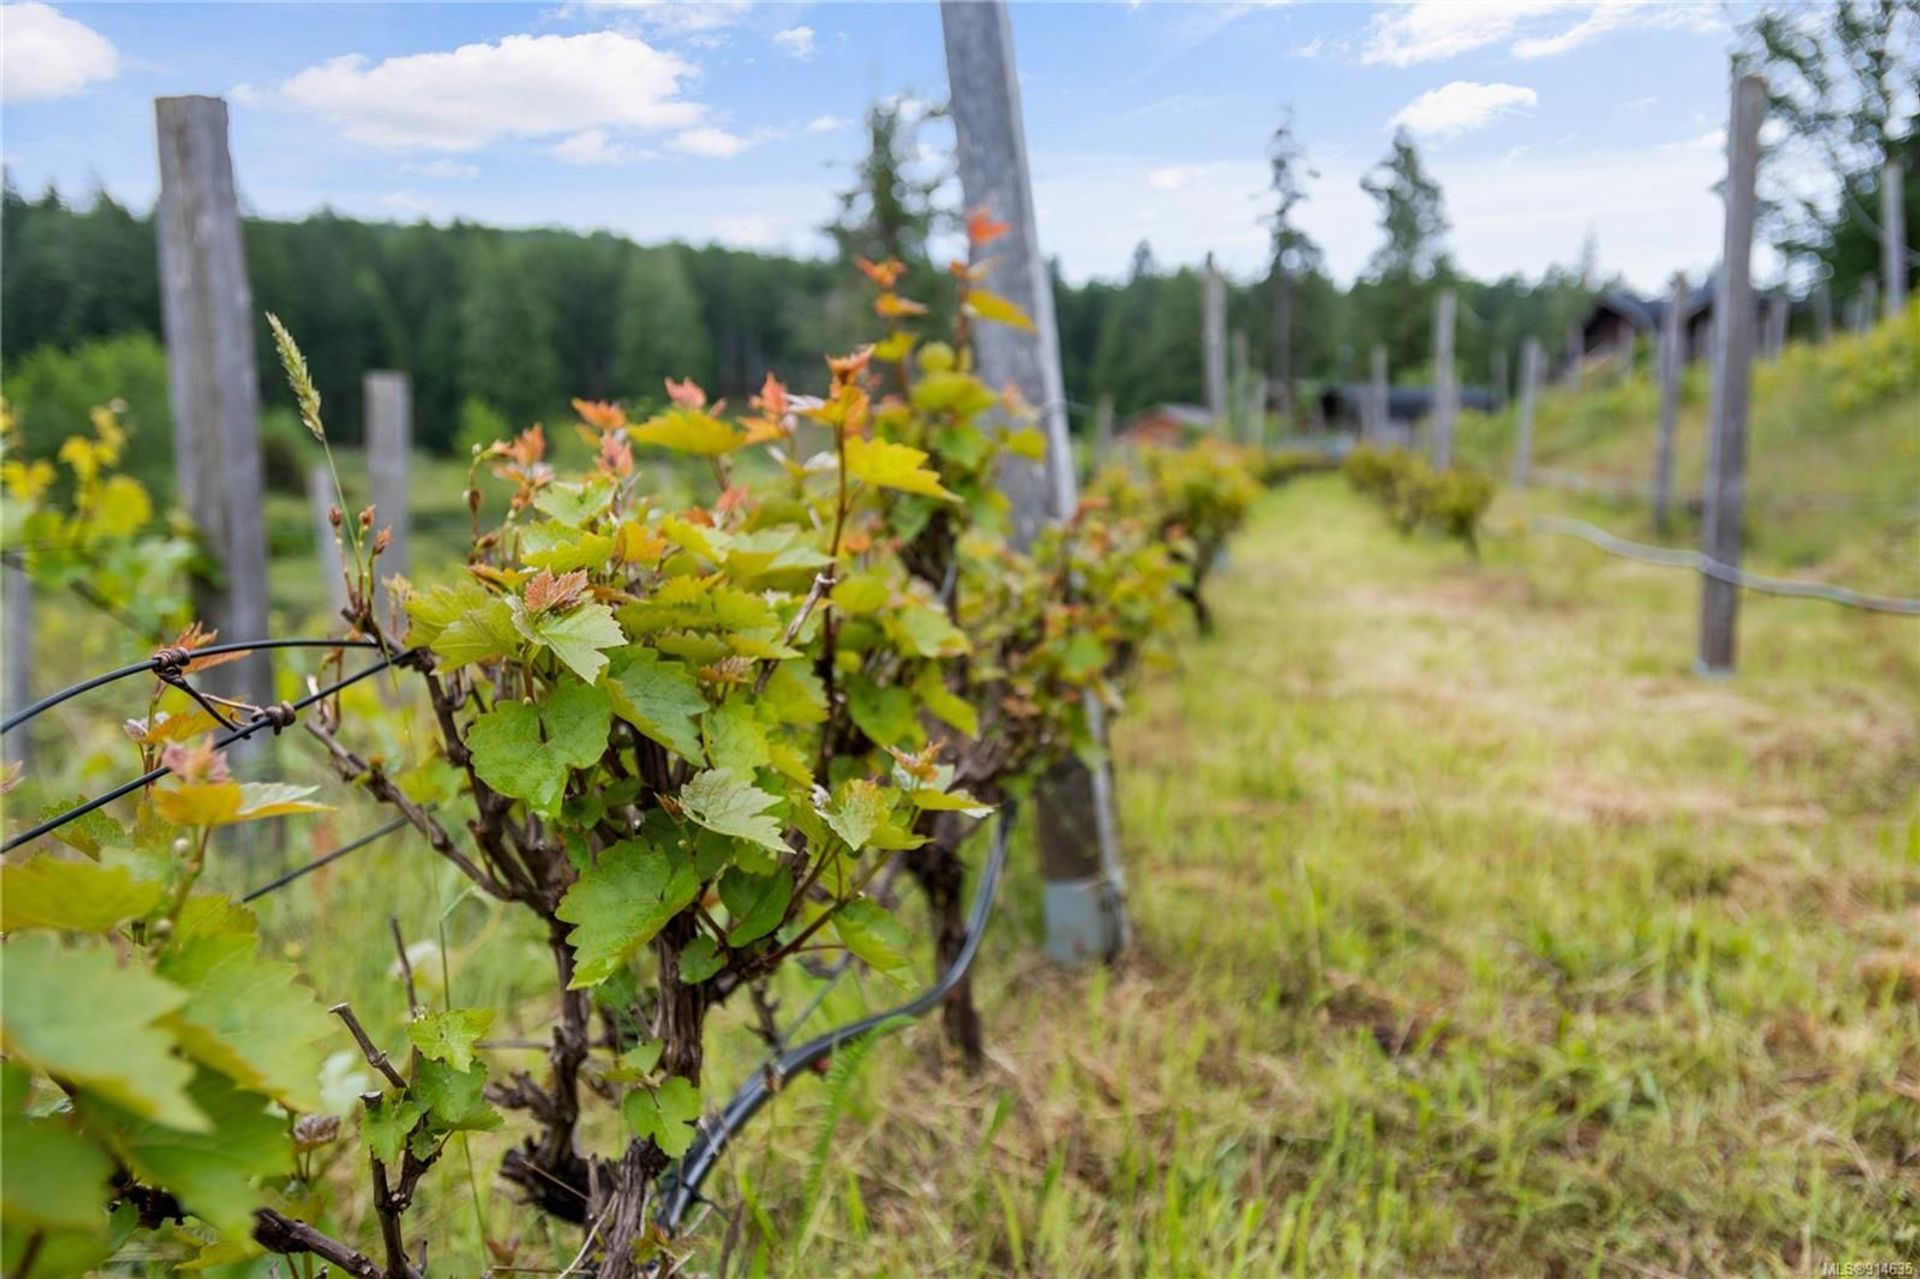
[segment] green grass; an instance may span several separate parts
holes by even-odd
[[[1794,1272],[1827,1259],[1919,1258],[1920,996],[1920,649],[1912,622],[1790,601],[1748,601],[1740,676],[1711,684],[1690,675],[1696,580],[1607,558],[1581,545],[1495,536],[1482,566],[1435,542],[1402,540],[1335,479],[1312,479],[1268,501],[1219,586],[1220,638],[1188,649],[1120,724],[1116,745],[1138,949],[1117,973],[1063,974],[1034,962],[1024,878],[984,960],[991,1065],[975,1080],[946,1066],[930,1028],[875,1053],[863,1118],[843,1119],[826,1205],[803,1273],[824,1275],[1727,1274]],[[754,1142],[733,1169],[772,1221],[786,1220],[806,1170],[805,1142]],[[813,1097],[794,1096],[781,1123],[805,1128]]]

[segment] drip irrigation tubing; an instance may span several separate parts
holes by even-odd
[[[1783,596],[1818,599],[1848,607],[1897,615],[1920,616],[1920,600],[1876,595],[1833,584],[1775,577],[1747,571],[1690,550],[1655,546],[1626,541],[1584,521],[1550,516],[1535,516],[1529,526],[1532,532],[1576,536],[1611,554],[1657,566],[1685,568],[1752,591]]]
[[[701,1200],[700,1189],[735,1136],[791,1080],[829,1058],[836,1049],[896,1019],[920,1017],[943,1001],[966,975],[976,955],[991,915],[997,885],[1005,864],[1015,808],[1010,800],[1003,808],[988,859],[982,871],[969,914],[965,942],[941,977],[915,998],[826,1032],[795,1048],[771,1056],[738,1088],[720,1114],[701,1123],[689,1151],[667,1173],[655,1222],[670,1234],[677,1233],[688,1211]]]
[[[298,712],[392,666],[406,654],[399,653],[390,655],[363,669],[310,693],[296,701],[266,708],[251,719],[214,740],[213,749],[222,749],[268,728],[277,733],[290,725]],[[5,854],[167,775],[172,770],[163,764],[141,776],[43,821],[0,845],[0,854]],[[292,646],[296,641],[278,641],[240,647]],[[151,667],[133,667],[124,673],[134,673]],[[198,653],[207,654],[213,650],[203,649]]]

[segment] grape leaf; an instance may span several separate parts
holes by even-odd
[[[408,1098],[383,1098],[367,1106],[361,1120],[361,1134],[370,1154],[384,1163],[391,1164],[399,1160],[408,1138],[418,1121],[427,1111],[421,1102]]]
[[[576,926],[567,937],[575,952],[575,970],[569,989],[589,987],[608,979],[631,952],[651,940],[672,917],[691,903],[699,892],[699,881],[689,860],[676,850],[660,850],[638,840],[627,840],[602,851],[598,863],[569,888],[556,911],[557,917]]]
[[[756,844],[780,854],[788,853],[779,822],[766,811],[778,804],[779,798],[761,790],[727,768],[702,771],[683,786],[677,798],[683,810],[690,819],[712,831]]]
[[[679,407],[665,411],[629,431],[630,436],[637,441],[703,456],[717,456],[734,451],[745,443],[746,436],[727,423],[701,410]]]
[[[419,1063],[414,1083],[408,1092],[414,1100],[426,1106],[431,1125],[436,1132],[488,1131],[501,1126],[503,1119],[484,1098],[487,1074],[484,1064],[457,1071],[450,1064],[428,1058]]]
[[[464,1072],[473,1065],[473,1046],[493,1024],[495,1010],[474,1008],[424,1014],[407,1026],[408,1037],[425,1057],[447,1063],[453,1070]]]
[[[30,934],[9,940],[0,951],[0,1046],[7,1054],[68,1084],[89,1090],[145,1118],[153,1118],[181,1129],[204,1130],[208,1124],[187,1093],[193,1069],[171,1051],[173,1038],[155,1023],[185,1003],[188,994],[137,965],[123,966],[105,941],[93,940],[68,948],[49,935]]]
[[[534,500],[535,508],[562,524],[576,527],[586,524],[609,507],[615,496],[615,486],[610,480],[595,479],[582,482],[553,481],[537,491]]]
[[[820,811],[825,821],[856,852],[865,847],[872,834],[890,816],[891,796],[870,780],[854,778],[837,788],[829,805]]]
[[[596,682],[609,661],[604,651],[625,644],[626,638],[607,605],[596,602],[587,603],[563,614],[530,614],[519,600],[510,601],[514,625],[525,638],[552,651],[557,658],[584,681],[590,684]]]
[[[1003,324],[1026,331],[1032,331],[1034,327],[1033,321],[1021,307],[1006,298],[982,289],[974,288],[967,291],[966,310],[973,317]]]
[[[109,1200],[108,1185],[113,1169],[111,1159],[75,1132],[70,1122],[62,1118],[34,1119],[23,1113],[29,1083],[25,1072],[11,1063],[0,1063],[6,1097],[0,1124],[0,1166],[10,1171],[0,1179],[0,1204],[9,1223],[40,1229],[99,1231],[106,1225],[105,1205]]]
[[[0,869],[0,932],[40,928],[79,932],[106,932],[124,920],[146,915],[161,903],[167,892],[159,882],[136,879],[125,867],[63,860],[48,856],[40,856]]]
[[[681,982],[689,985],[702,983],[720,971],[725,962],[714,939],[703,933],[687,945],[678,955],[678,975]]]
[[[846,465],[848,476],[873,486],[949,500],[957,500],[956,496],[942,486],[937,473],[923,465],[928,456],[924,451],[891,441],[851,435],[845,442]]]
[[[615,711],[645,735],[692,762],[703,762],[704,754],[695,718],[707,710],[708,704],[693,673],[684,664],[664,659],[651,648],[631,647],[614,656],[608,683]]]
[[[891,597],[891,589],[884,578],[875,572],[854,574],[838,582],[830,593],[830,598],[834,606],[850,616],[873,612],[884,606]]]
[[[100,1108],[102,1115],[82,1098],[82,1113],[92,1127],[95,1118],[122,1130],[116,1143],[131,1170],[145,1183],[168,1188],[187,1210],[225,1235],[244,1238],[250,1234],[253,1214],[263,1198],[256,1184],[262,1178],[288,1175],[294,1171],[292,1147],[284,1116],[272,1111],[263,1097],[235,1088],[231,1082],[212,1071],[200,1070],[188,1088],[194,1105],[212,1121],[211,1132],[187,1132]]]
[[[686,1153],[694,1137],[701,1110],[698,1089],[685,1077],[673,1076],[653,1089],[640,1088],[628,1093],[622,1104],[622,1112],[631,1130],[641,1138],[651,1137],[662,1152],[671,1158],[678,1158]]]
[[[904,641],[908,650],[920,656],[931,658],[959,656],[969,651],[968,639],[952,622],[943,610],[927,606],[912,606],[891,612],[886,619],[889,627]]]
[[[913,691],[929,713],[971,739],[979,736],[978,712],[973,704],[950,690],[943,680],[939,669],[929,666],[914,682]]]
[[[550,815],[558,814],[569,769],[591,767],[604,754],[611,725],[612,700],[606,690],[570,681],[559,686],[539,708],[522,702],[503,702],[476,718],[466,741],[480,778],[504,796],[525,800],[535,811]]]
[[[720,882],[720,894],[731,920],[728,935],[729,945],[740,946],[765,936],[774,931],[784,919],[793,891],[793,880],[786,870],[778,869],[767,875],[750,874],[735,866]]]
[[[312,993],[298,983],[296,967],[260,957],[255,921],[244,908],[221,897],[202,895],[190,899],[177,920],[172,938],[157,963],[157,974],[188,991],[188,1001],[169,1016],[184,1052],[243,1087],[265,1094],[295,1110],[312,1112],[320,1108],[318,1083],[324,1060],[322,1046],[336,1028],[321,1011]]]
[[[864,676],[850,681],[848,691],[848,711],[856,726],[879,746],[897,746],[917,740],[919,731],[912,694],[906,688],[880,685]]]
[[[714,767],[729,770],[739,775],[748,776],[770,761],[770,753],[766,732],[756,719],[753,706],[743,698],[737,696],[710,711],[705,718],[705,730],[709,744],[709,757]]]
[[[862,960],[874,968],[884,970],[900,967],[908,961],[909,935],[899,921],[870,899],[860,898],[846,903],[832,917],[832,926],[843,944]]]

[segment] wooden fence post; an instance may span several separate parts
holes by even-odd
[[[1789,316],[1787,300],[1783,294],[1775,294],[1768,297],[1764,315],[1765,337],[1764,341],[1765,359],[1775,361],[1782,357],[1786,340]]]
[[[1685,325],[1684,314],[1689,288],[1685,275],[1678,273],[1673,277],[1667,310],[1663,318],[1658,367],[1660,391],[1658,430],[1653,480],[1652,504],[1654,524],[1660,534],[1665,535],[1669,529],[1674,446],[1681,385],[1685,364]]]
[[[195,607],[198,618],[228,641],[265,638],[268,630],[267,555],[261,499],[263,480],[258,423],[258,389],[253,336],[254,314],[244,258],[233,171],[229,155],[227,105],[219,98],[188,96],[155,99],[160,191],[155,214],[163,322],[169,361],[169,392],[179,497],[223,579],[195,582]],[[209,671],[204,681],[218,692],[259,706],[274,701],[269,657],[262,654]]]
[[[1371,347],[1369,393],[1366,398],[1362,419],[1362,436],[1364,441],[1377,446],[1384,442],[1387,437],[1390,419],[1389,408],[1388,355],[1385,344],[1376,343]]]
[[[942,0],[941,13],[961,184],[967,206],[987,209],[1013,226],[990,266],[985,286],[1026,309],[1035,324],[1031,332],[993,323],[977,327],[975,340],[977,367],[990,386],[1013,382],[1029,402],[1042,408],[1048,439],[1048,466],[1009,465],[1001,480],[1012,501],[1014,530],[1024,545],[1048,521],[1074,509],[1077,488],[1067,432],[1055,310],[1035,220],[1010,22],[1005,0]],[[1127,926],[1110,771],[1104,761],[1093,767],[1072,755],[1049,771],[1035,791],[1049,955],[1068,962],[1108,959],[1125,947]],[[1093,715],[1095,737],[1104,743],[1104,722]]]
[[[1217,432],[1227,430],[1231,410],[1228,388],[1225,284],[1216,267],[1213,255],[1209,252],[1205,258],[1203,306],[1204,371],[1208,410]]]
[[[14,563],[0,566],[0,635],[4,640],[0,661],[5,676],[0,683],[0,714],[11,715],[32,703],[34,626],[32,586],[24,568]],[[31,768],[30,725],[24,725],[0,740],[0,761]]]
[[[1754,340],[1751,253],[1756,214],[1756,185],[1759,156],[1759,134],[1765,112],[1766,88],[1763,78],[1750,74],[1734,80],[1728,130],[1729,161],[1724,246],[1717,304],[1715,417],[1710,426],[1702,553],[1708,560],[1736,569],[1741,558],[1751,360]],[[1705,674],[1730,674],[1735,665],[1738,586],[1703,571],[1698,669]]]
[[[1871,276],[1861,281],[1855,327],[1856,332],[1864,332],[1874,328],[1879,317],[1879,280]]]
[[[1452,289],[1443,289],[1437,297],[1434,324],[1434,394],[1431,429],[1431,460],[1435,469],[1444,470],[1452,465],[1457,399],[1455,359],[1455,324],[1457,297]]]
[[[1834,330],[1834,317],[1832,292],[1828,281],[1823,278],[1815,286],[1812,299],[1815,317],[1816,342],[1824,344],[1832,340]]]
[[[367,453],[375,515],[374,529],[390,529],[391,537],[388,547],[375,563],[377,615],[385,622],[387,593],[381,582],[391,575],[410,575],[410,499],[408,475],[412,433],[410,384],[407,373],[389,370],[366,371],[363,381]]]
[[[1105,466],[1111,453],[1115,413],[1114,399],[1110,393],[1101,393],[1097,404],[1093,448],[1093,465],[1096,472]]]
[[[1493,407],[1492,411],[1497,414],[1505,411],[1510,401],[1510,387],[1506,348],[1497,344],[1492,350],[1489,357],[1489,371],[1492,384]]]
[[[347,604],[339,537],[331,522],[331,511],[338,503],[330,468],[323,464],[315,464],[308,469],[307,489],[313,524],[316,552],[316,570],[324,581],[328,625],[338,621]]]
[[[1883,165],[1881,177],[1881,240],[1885,314],[1889,320],[1904,313],[1907,301],[1908,255],[1905,232],[1904,169],[1899,159],[1888,158]]]
[[[1565,363],[1562,376],[1565,385],[1572,389],[1578,390],[1580,384],[1582,353],[1581,331],[1577,324],[1569,324],[1566,330],[1564,343]]]
[[[1543,351],[1538,338],[1530,336],[1523,341],[1515,445],[1511,466],[1511,484],[1522,489],[1529,483],[1537,393],[1542,376]]]
[[[1239,442],[1246,442],[1251,438],[1252,422],[1245,412],[1246,400],[1245,386],[1249,378],[1249,359],[1247,335],[1243,329],[1232,331],[1230,346],[1229,415],[1233,425],[1232,438]]]

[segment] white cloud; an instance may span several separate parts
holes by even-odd
[[[1400,66],[1443,60],[1491,45],[1506,43],[1513,56],[1528,59],[1563,54],[1610,32],[1647,28],[1716,31],[1725,24],[1716,6],[1698,3],[1667,3],[1662,0],[1417,0],[1377,14],[1372,20],[1362,61]]]
[[[689,155],[714,158],[731,158],[752,146],[756,140],[743,137],[713,126],[702,126],[685,130],[671,138],[666,144],[670,149]]]
[[[557,12],[560,17],[586,17],[598,21],[611,20],[617,25],[697,46],[710,47],[724,43],[729,29],[743,21],[751,13],[752,0],[571,0]]]
[[[1327,49],[1327,43],[1323,36],[1315,36],[1294,49],[1295,56],[1311,59],[1319,56]]]
[[[471,151],[503,137],[544,137],[613,125],[643,130],[685,127],[703,116],[701,105],[677,97],[683,81],[695,74],[693,65],[626,33],[606,31],[576,35],[508,36],[497,44],[473,43],[454,50],[397,57],[371,65],[363,55],[344,55],[301,71],[281,87],[290,102],[336,124],[354,141],[377,147]]]
[[[581,166],[618,166],[649,158],[652,153],[626,145],[614,140],[605,128],[594,128],[571,135],[548,149],[548,154],[564,163]]]
[[[422,217],[427,216],[430,210],[428,204],[409,188],[385,193],[379,197],[380,204],[386,208],[402,213]]]
[[[1532,89],[1512,84],[1455,81],[1416,97],[1391,118],[1389,125],[1405,128],[1416,135],[1445,138],[1485,126],[1501,114],[1538,105],[1538,94]]]
[[[837,131],[848,127],[852,122],[846,118],[829,114],[824,114],[815,117],[808,121],[804,127],[806,132],[813,133],[824,133]]]
[[[116,46],[93,29],[36,0],[0,7],[0,101],[15,103],[56,99],[75,95],[91,83],[114,78],[120,66]]]
[[[773,43],[789,56],[803,60],[810,59],[815,51],[815,32],[812,27],[801,25],[775,32],[771,38]]]
[[[478,176],[480,170],[477,165],[444,158],[422,163],[409,163],[402,166],[404,171],[428,177],[448,179],[468,179]]]
[[[1206,165],[1175,165],[1154,169],[1147,174],[1147,183],[1153,190],[1172,191],[1183,189],[1206,173]]]

